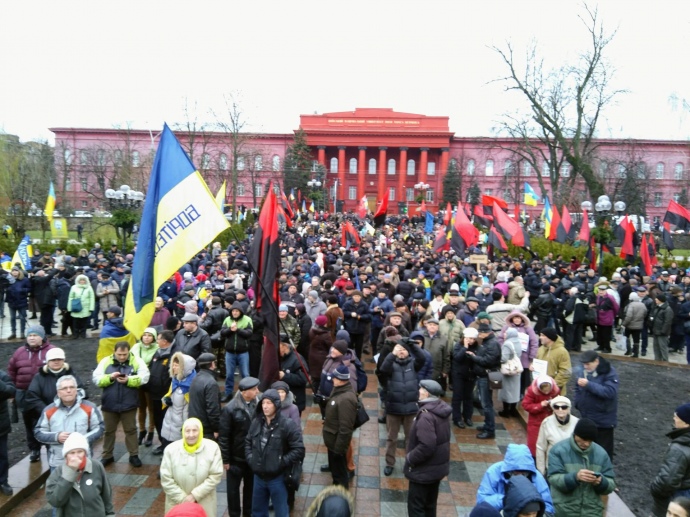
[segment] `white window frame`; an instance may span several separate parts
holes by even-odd
[[[206,170],[210,169],[211,158],[209,154],[210,153],[203,153],[201,157],[201,168],[202,170]]]
[[[570,164],[566,162],[563,162],[561,166],[560,175],[562,177],[569,177],[570,175]]]
[[[474,159],[469,159],[467,163],[467,175],[472,176],[476,175],[475,174],[475,170],[476,164]]]
[[[330,173],[335,174],[339,173],[338,172],[338,158],[333,156],[330,160]]]
[[[88,163],[88,154],[86,150],[81,150],[80,153],[80,165],[82,166],[86,166]]]
[[[415,175],[415,170],[416,166],[415,161],[414,159],[408,159],[407,164],[407,176],[411,176]]]
[[[244,156],[240,155],[237,158],[237,170],[239,171],[243,171],[245,168],[245,160]]]
[[[550,177],[550,165],[548,161],[544,161],[542,166],[542,170],[541,173],[542,177]]]
[[[259,183],[258,183],[254,185],[254,189],[256,197],[258,198],[262,198],[264,194],[263,193],[263,185]]]
[[[100,167],[105,167],[106,163],[106,155],[105,150],[101,149],[97,149],[97,165]]]
[[[263,159],[262,155],[256,155],[254,158],[254,170],[257,171],[262,171],[263,167]]]
[[[73,159],[73,155],[71,149],[67,148],[65,148],[63,153],[63,157],[66,165],[72,165]]]
[[[681,195],[680,193],[674,193],[673,196],[673,200],[677,203],[679,202]]]
[[[663,179],[664,177],[664,164],[663,162],[659,162],[656,166],[656,176],[655,174],[656,179]]]
[[[511,159],[506,159],[504,163],[504,174],[505,176],[509,176],[513,174],[514,172],[514,165]]]
[[[82,200],[81,203],[81,207],[84,208],[88,208],[88,201],[86,200]]]
[[[131,159],[131,163],[133,167],[139,167],[140,165],[140,156],[139,151],[134,151],[132,152]]]
[[[414,191],[414,189],[412,188],[407,188],[406,191],[406,201],[410,202],[415,200]]]
[[[357,158],[352,157],[349,161],[349,171],[348,169],[349,174],[357,174],[357,165],[358,167]]]
[[[434,193],[433,189],[427,189],[425,192],[425,196],[426,202],[434,203]]]
[[[493,194],[493,189],[485,189],[484,195],[489,195],[489,196]]]
[[[636,165],[637,179],[642,179],[642,180],[646,179],[646,163],[644,162],[638,162]]]
[[[356,200],[357,198],[357,187],[355,186],[349,186],[348,189],[348,199],[351,200]]]
[[[618,167],[618,178],[622,179],[626,179],[627,177],[627,170],[626,165],[621,163]]]
[[[225,171],[227,170],[227,156],[224,152],[219,155],[219,169]]]
[[[683,164],[679,162],[675,164],[674,169],[674,180],[678,181],[683,180],[684,174],[684,168]]]
[[[245,185],[241,183],[238,183],[237,186],[237,195],[240,196],[244,196],[245,194]]]
[[[395,187],[391,187],[389,190],[389,201],[395,201],[396,197],[396,192]]]
[[[368,174],[371,175],[375,175],[377,171],[377,160],[374,158],[370,158],[368,161]]]
[[[396,161],[393,157],[388,160],[387,167],[387,174],[390,175],[395,175],[396,173]]]
[[[524,163],[523,161],[523,176],[531,176],[531,169],[532,171],[531,165],[529,162],[525,161]]]
[[[493,159],[488,159],[485,164],[485,176],[493,176],[494,174],[494,163]]]
[[[272,169],[275,173],[276,172],[280,171],[280,164],[281,160],[279,155],[274,155],[272,158]]]
[[[428,176],[432,176],[436,175],[436,163],[432,161],[431,161],[427,163],[427,174]]]
[[[654,195],[654,206],[657,207],[661,207],[662,205],[662,193],[660,192],[655,192]]]

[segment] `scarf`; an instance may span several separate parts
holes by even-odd
[[[188,376],[181,380],[174,378],[172,380],[172,385],[171,392],[173,392],[179,388],[183,394],[187,394],[189,391],[192,382],[195,377],[197,372],[194,369]],[[182,368],[182,365],[179,366]]]
[[[203,437],[203,424],[199,419],[195,418],[190,418],[185,421],[182,427],[182,441],[184,449],[190,454],[194,454],[198,450],[202,443]],[[189,424],[196,424],[199,429],[199,436],[197,442],[193,445],[189,445],[186,441],[184,435],[184,428]]]

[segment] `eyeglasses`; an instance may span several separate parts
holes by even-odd
[[[565,405],[554,405],[553,408],[557,410],[562,410],[569,409],[569,406]]]
[[[77,389],[76,386],[68,386],[64,387],[60,387],[58,391],[76,390]]]

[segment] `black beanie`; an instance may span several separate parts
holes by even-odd
[[[558,336],[557,332],[554,328],[550,327],[545,327],[539,332],[544,335],[550,340],[555,342],[557,340]]]
[[[596,425],[592,420],[586,419],[580,419],[576,425],[573,434],[584,440],[591,441],[595,441],[598,435],[598,431]]]

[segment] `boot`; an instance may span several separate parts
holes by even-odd
[[[631,346],[629,341],[626,341],[626,351],[624,355],[626,356],[630,356],[633,354]]]
[[[514,417],[518,418],[520,415],[517,408],[518,404],[516,403],[514,403],[510,405],[510,413],[512,417]]]
[[[144,431],[139,431],[138,436],[138,444],[141,445],[142,445],[147,434],[146,430],[142,430]]]
[[[638,358],[639,349],[639,345],[633,345],[632,350],[632,357],[634,358]]]
[[[508,418],[511,416],[510,409],[511,404],[503,402],[503,410],[498,412],[498,415],[504,418]]]

